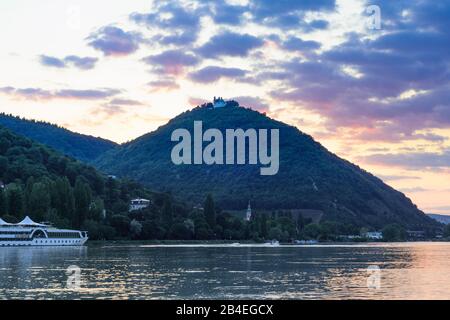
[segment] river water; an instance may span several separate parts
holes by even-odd
[[[396,243],[341,245],[272,246],[250,245],[201,245],[161,246],[130,242],[123,244],[107,243],[91,243],[84,247],[20,247],[0,248],[0,299],[450,299],[450,243]]]

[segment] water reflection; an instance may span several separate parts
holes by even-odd
[[[0,248],[0,298],[61,299],[167,299],[175,298],[188,299],[222,298],[229,299],[261,298],[296,299],[450,299],[450,245],[445,243],[408,243],[404,244],[369,244],[353,246],[293,246],[289,247],[237,246],[149,246],[134,244],[121,245],[105,244],[91,244],[87,247],[35,248]],[[72,265],[81,267],[81,290],[70,290],[66,288],[66,268]],[[367,286],[368,266],[377,266],[381,269],[380,289],[371,289]]]
[[[66,278],[65,272],[67,267],[71,265],[76,265],[86,258],[87,247],[5,247],[0,249],[0,298],[39,298],[39,291],[52,291],[65,284]]]

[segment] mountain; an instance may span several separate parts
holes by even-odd
[[[24,119],[19,117],[9,115],[2,113],[0,116],[0,126],[3,126],[20,135],[22,135],[41,143],[49,146],[65,154],[86,162],[91,162],[101,154],[117,146],[117,144],[111,141],[91,136],[76,133],[55,125],[45,122]]]
[[[378,229],[388,224],[395,223],[411,230],[419,230],[436,227],[437,223],[422,212],[403,194],[386,185],[383,181],[357,166],[333,154],[308,135],[301,132],[297,128],[272,119],[258,112],[242,107],[232,106],[214,109],[210,103],[184,112],[156,130],[101,155],[94,163],[99,169],[110,174],[132,178],[156,190],[169,191],[194,204],[199,203],[209,192],[223,209],[245,209],[250,200],[253,208],[262,210],[307,209],[323,212],[323,219]],[[279,129],[280,153],[279,172],[275,175],[260,175],[260,165],[175,165],[171,160],[171,150],[178,143],[171,141],[172,131],[184,127],[194,136],[193,129],[194,121],[203,121],[203,132],[209,128],[218,128],[225,136],[225,130],[237,128],[248,129]]]
[[[446,215],[438,214],[427,214],[428,216],[437,221],[446,225],[449,224],[450,224],[450,216]]]

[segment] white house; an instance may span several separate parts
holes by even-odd
[[[147,199],[143,199],[137,198],[139,199],[133,199],[130,204],[129,211],[130,212],[143,209],[148,207],[150,205],[151,201]]]
[[[382,232],[366,232],[364,235],[366,238],[376,240],[382,240],[383,238]]]

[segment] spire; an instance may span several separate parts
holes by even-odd
[[[22,221],[17,224],[17,225],[28,226],[39,226],[43,227],[46,226],[46,225],[38,223],[35,222],[30,219],[29,216],[26,216]]]
[[[252,216],[251,205],[249,200],[248,205],[248,206],[246,214],[246,221],[250,221]]]

